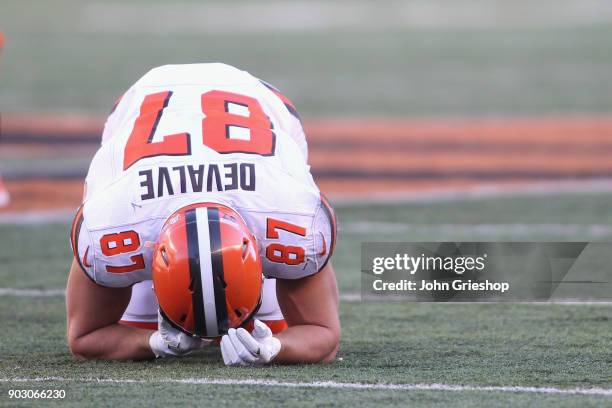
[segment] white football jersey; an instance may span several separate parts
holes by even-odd
[[[296,279],[316,273],[325,265],[333,250],[336,234],[333,210],[321,195],[310,174],[305,138],[299,118],[291,102],[274,88],[245,72],[224,64],[168,65],[153,69],[134,84],[120,100],[106,122],[101,147],[92,160],[86,180],[86,196],[73,224],[72,243],[75,255],[83,270],[98,284],[111,287],[126,287],[151,278],[151,260],[155,242],[166,219],[179,208],[197,202],[213,202],[227,205],[239,212],[257,239],[265,276],[275,278]]]

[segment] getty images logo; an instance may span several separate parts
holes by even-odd
[[[392,257],[373,257],[372,270],[374,274],[379,275],[391,270],[405,271],[412,275],[420,270],[425,271],[438,271],[443,270],[461,275],[468,271],[482,271],[485,267],[486,254],[477,257],[473,256],[458,256],[454,257],[448,256],[444,257],[440,256],[426,256],[424,253],[419,256],[412,256],[408,254],[397,254]]]

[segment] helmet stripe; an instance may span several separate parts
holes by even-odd
[[[229,326],[225,289],[224,269],[223,260],[223,250],[221,238],[221,225],[219,217],[219,209],[214,207],[207,208],[210,239],[210,249],[213,278],[215,306],[216,313],[217,327],[220,334],[227,333]]]
[[[204,334],[205,330],[205,320],[203,299],[202,290],[200,264],[200,249],[198,236],[196,214],[194,209],[186,211],[185,215],[189,262],[190,279],[192,283],[192,299],[194,327],[194,333],[199,334]]]
[[[205,325],[205,330],[206,336],[210,337],[219,335],[215,297],[213,269],[211,258],[211,248],[208,213],[207,208],[201,207],[196,209],[197,231],[199,246],[199,262],[201,281],[202,301],[204,309]]]
[[[194,327],[194,333],[199,336],[210,337],[215,337],[227,332],[229,325],[225,294],[225,287],[219,212],[217,208],[200,207],[186,211],[185,215],[186,219],[190,275],[193,292],[192,296]]]

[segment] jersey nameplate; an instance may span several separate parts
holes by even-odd
[[[140,170],[138,174],[138,195],[143,202],[152,199],[190,193],[231,191],[232,190],[255,191],[256,185],[256,163],[230,162],[228,163],[212,163],[188,165],[162,166]]]

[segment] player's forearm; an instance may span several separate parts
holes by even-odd
[[[281,341],[281,350],[273,362],[277,363],[293,364],[298,363],[329,363],[334,361],[339,344],[340,334],[339,330],[313,325],[302,325],[298,326],[292,326],[275,336]]]
[[[141,360],[154,358],[154,355],[149,345],[149,338],[154,331],[128,327],[118,324],[114,324],[96,330],[79,337],[73,337],[69,335],[69,343],[71,351],[77,358],[88,360],[96,359],[103,360]]]

